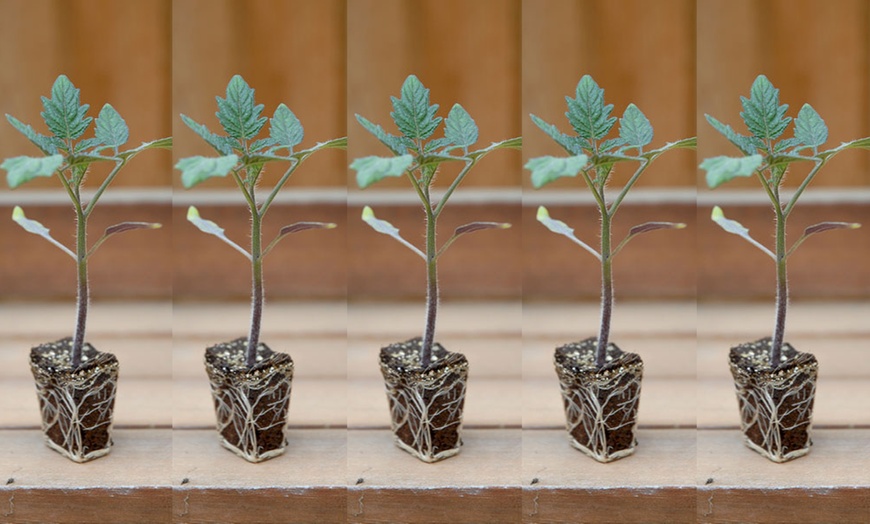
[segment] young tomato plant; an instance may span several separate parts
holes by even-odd
[[[751,135],[745,137],[709,115],[705,115],[709,124],[739,149],[742,155],[735,157],[720,156],[705,159],[700,166],[706,173],[706,181],[711,190],[737,177],[756,177],[772,204],[775,224],[775,242],[773,250],[752,238],[746,228],[736,221],[726,218],[720,207],[714,206],[711,218],[726,231],[744,238],[774,260],[776,268],[776,314],[769,358],[770,367],[775,367],[780,363],[788,302],[787,260],[806,239],[813,234],[836,229],[853,229],[861,226],[855,223],[823,222],[806,228],[802,235],[788,249],[786,243],[787,221],[800,197],[819,172],[834,156],[843,151],[856,148],[870,149],[870,138],[858,139],[827,150],[819,149],[827,141],[828,130],[822,118],[809,104],[804,104],[794,122],[793,137],[782,138],[793,118],[785,116],[789,105],[779,103],[779,92],[764,75],[759,75],[752,85],[749,98],[741,97],[743,111],[740,115]],[[812,167],[790,198],[782,194],[782,184],[792,163],[811,163]]]
[[[566,97],[568,108],[566,115],[577,136],[565,134],[533,114],[529,116],[536,125],[570,154],[566,157],[543,156],[529,160],[525,167],[530,170],[533,187],[539,188],[561,177],[575,177],[579,174],[593,195],[601,215],[600,250],[595,249],[575,236],[573,229],[563,222],[550,217],[548,210],[542,206],[538,208],[537,219],[551,231],[565,236],[596,257],[601,263],[602,284],[600,325],[595,356],[596,367],[600,369],[604,366],[609,339],[613,304],[613,286],[612,267],[613,259],[634,236],[659,229],[684,229],[685,224],[662,222],[650,222],[634,226],[619,244],[613,247],[611,230],[612,222],[625,197],[646,169],[662,154],[672,149],[687,148],[694,149],[696,138],[689,138],[666,144],[658,149],[644,150],[653,140],[653,129],[648,119],[634,104],[629,104],[621,119],[611,115],[613,104],[605,104],[604,92],[590,76],[586,75],[578,82],[575,98]],[[611,201],[607,198],[607,185],[614,167],[623,163],[636,163],[637,167],[628,181]],[[619,121],[619,137],[606,138],[617,121]]]
[[[364,207],[361,218],[378,232],[389,235],[410,249],[425,261],[427,270],[426,317],[419,364],[425,369],[431,364],[439,297],[437,264],[440,257],[457,238],[465,234],[485,229],[508,228],[509,224],[489,222],[474,222],[458,227],[450,238],[439,248],[436,244],[437,221],[455,190],[482,158],[493,151],[506,148],[520,149],[521,137],[494,143],[482,149],[470,150],[478,139],[478,128],[474,120],[461,105],[455,103],[444,122],[444,137],[432,138],[443,119],[437,116],[438,104],[429,105],[429,90],[412,74],[403,83],[400,98],[391,97],[393,108],[391,117],[402,136],[391,135],[378,125],[357,114],[355,119],[389,149],[394,155],[386,157],[371,156],[355,159],[349,167],[357,171],[356,179],[360,188],[365,188],[387,177],[407,177],[422,204],[426,221],[425,252],[400,236],[399,230],[388,222],[377,218],[369,206]],[[462,162],[463,167],[440,197],[433,192],[432,185],[441,164],[447,162]]]
[[[280,103],[271,119],[261,115],[264,106],[254,102],[254,90],[237,74],[229,82],[226,89],[226,98],[217,97],[218,110],[216,115],[226,135],[217,135],[185,115],[181,115],[182,121],[221,155],[217,157],[194,156],[182,159],[174,166],[182,172],[182,182],[185,188],[190,188],[210,178],[232,176],[245,200],[251,214],[251,235],[250,252],[228,238],[216,223],[202,218],[196,208],[191,205],[186,218],[203,232],[216,236],[238,251],[250,261],[252,272],[252,298],[251,319],[245,357],[247,368],[255,366],[257,347],[259,343],[264,296],[263,275],[263,260],[280,240],[290,234],[310,229],[332,229],[336,224],[313,222],[300,222],[284,226],[270,243],[263,248],[261,228],[263,220],[275,198],[299,166],[314,153],[329,148],[346,149],[347,137],[333,139],[299,151],[293,149],[303,141],[304,133],[302,124],[286,105]],[[266,165],[285,164],[284,172],[275,186],[265,191],[266,197],[258,200],[258,184]],[[268,120],[269,137],[257,138]]]
[[[131,149],[122,149],[129,139],[129,132],[126,122],[111,105],[105,103],[96,119],[94,137],[82,138],[94,120],[86,115],[90,105],[80,103],[80,91],[63,74],[54,81],[50,98],[42,97],[43,109],[41,115],[51,135],[43,135],[10,115],[6,115],[8,122],[41,150],[43,156],[34,157],[22,156],[6,159],[0,166],[7,171],[7,184],[13,189],[37,177],[56,177],[67,193],[73,205],[76,220],[75,249],[70,249],[50,235],[49,230],[37,221],[26,217],[21,207],[15,207],[11,218],[27,231],[41,236],[73,258],[77,267],[77,312],[70,361],[73,370],[81,365],[89,303],[88,260],[109,236],[131,230],[160,228],[160,224],[139,222],[123,222],[107,228],[101,237],[89,247],[87,240],[88,221],[105,190],[133,157],[144,150],[156,148],[171,148],[172,138],[165,138],[145,143]],[[87,173],[92,164],[113,163],[109,174],[92,195],[85,194],[83,188]]]

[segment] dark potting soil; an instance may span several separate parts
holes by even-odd
[[[389,345],[380,350],[380,367],[386,383],[394,391],[387,391],[391,413],[395,412],[395,403],[399,402],[403,411],[409,410],[417,419],[398,426],[395,431],[397,437],[407,445],[425,453],[415,441],[414,431],[422,426],[419,410],[407,402],[407,394],[413,391],[421,396],[423,405],[428,406],[428,414],[436,413],[427,421],[432,443],[432,456],[461,445],[460,433],[465,387],[468,371],[468,362],[463,354],[449,352],[437,343],[433,344],[431,364],[425,368],[420,367],[420,353],[422,349],[422,339],[417,337],[406,341]],[[459,395],[463,397],[449,409],[447,403],[456,400]]]
[[[258,422],[255,437],[257,446],[259,454],[285,446],[285,429],[289,403],[289,396],[294,367],[291,357],[284,353],[275,352],[263,343],[258,344],[255,366],[248,368],[245,363],[246,338],[239,338],[229,342],[220,343],[206,349],[205,360],[207,373],[212,383],[213,392],[219,397],[214,399],[216,410],[224,403],[233,415],[221,432],[226,441],[240,449],[246,446],[246,442],[240,442],[239,436],[243,434],[246,420],[245,405],[251,406],[252,418]],[[244,395],[247,403],[240,404],[235,395]],[[282,398],[283,406],[276,405]],[[231,394],[230,389],[236,390],[236,394]]]
[[[607,347],[605,364],[600,370],[595,367],[596,338],[589,338],[584,340],[567,344],[555,350],[554,361],[560,380],[571,389],[571,400],[563,397],[563,403],[567,412],[571,402],[582,407],[582,413],[590,414],[595,412],[595,406],[584,405],[583,396],[577,392],[582,389],[592,393],[601,407],[602,416],[606,419],[624,409],[627,404],[631,407],[620,416],[615,417],[618,423],[604,429],[608,455],[635,446],[634,428],[636,423],[643,367],[642,360],[638,354],[622,352],[615,344],[611,343]],[[589,433],[581,422],[573,430],[572,437],[580,444],[589,449],[597,448]],[[625,390],[615,395],[619,390]]]
[[[31,349],[30,358],[31,370],[40,389],[38,393],[41,413],[45,413],[46,402],[52,404],[52,410],[66,416],[66,421],[53,418],[54,422],[44,428],[46,436],[58,446],[68,448],[68,440],[64,434],[71,427],[70,411],[64,402],[60,400],[55,392],[63,391],[71,397],[81,418],[77,422],[81,426],[82,456],[111,446],[111,424],[119,365],[115,354],[98,352],[92,345],[85,343],[82,349],[82,362],[78,368],[73,369],[70,362],[73,338],[68,337],[55,342],[43,344]],[[94,390],[103,390],[98,394],[94,394]]]
[[[782,447],[786,452],[805,448],[811,445],[809,433],[814,401],[815,381],[819,364],[813,354],[797,352],[788,342],[783,344],[779,365],[771,368],[769,361],[771,338],[766,337],[756,341],[738,345],[730,349],[729,360],[732,375],[736,384],[749,390],[767,390],[772,399],[772,404],[779,407],[779,412],[771,415],[779,420],[778,429]],[[760,447],[770,449],[765,443],[764,433],[776,422],[769,417],[762,416],[746,428],[745,433],[747,438]],[[743,401],[748,401],[753,411],[766,412],[753,395],[742,395],[738,392],[741,414],[744,410]],[[797,406],[797,402],[806,401],[809,396],[809,401],[804,403],[805,409]]]

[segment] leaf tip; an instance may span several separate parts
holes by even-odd
[[[189,206],[189,208],[187,214],[187,220],[190,221],[194,221],[198,219],[200,219],[200,214],[198,210],[195,206]]]
[[[147,227],[150,229],[158,229],[162,228],[162,224],[160,223],[149,223]]]
[[[333,223],[324,223],[323,226],[324,229],[333,229],[337,228],[337,224]]]
[[[685,229],[687,226],[687,224],[683,223],[677,223],[673,224],[673,226],[674,229]]]
[[[861,227],[861,224],[859,223],[851,223],[848,225],[848,229],[857,229]]]
[[[16,205],[13,209],[12,215],[12,219],[17,222],[25,218],[25,215],[23,209],[19,206]]]
[[[715,221],[719,220],[723,218],[724,218],[724,214],[720,206],[714,206],[711,213],[711,219]]]
[[[547,208],[543,206],[539,206],[538,211],[537,209],[536,219],[539,221],[543,221],[549,219],[550,217],[549,213]]]
[[[513,226],[509,223],[499,223],[497,227],[497,228],[502,229],[508,229],[512,227]]]
[[[374,213],[371,207],[367,205],[363,208],[361,216],[362,220],[367,221],[368,221],[373,218],[374,218]]]

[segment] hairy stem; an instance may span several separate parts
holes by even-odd
[[[257,211],[256,205],[252,205],[251,210],[252,219],[251,238],[252,283],[252,297],[251,322],[246,351],[246,364],[249,369],[256,364],[257,347],[259,343],[264,295],[263,276],[262,269],[261,222],[262,218]]]
[[[611,247],[611,217],[603,210],[601,228],[601,242],[602,282],[601,305],[601,320],[596,352],[596,368],[601,369],[605,364],[606,350],[609,340],[613,302],[612,260]]]
[[[80,366],[85,334],[89,301],[89,294],[87,260],[88,255],[87,242],[87,215],[83,212],[80,201],[78,188],[74,190],[74,203],[76,214],[76,253],[77,279],[76,322],[70,358],[71,367],[75,369]]]
[[[437,277],[436,221],[436,216],[431,209],[428,198],[428,187],[425,192],[424,206],[426,207],[427,228],[426,233],[427,292],[426,305],[426,320],[420,358],[421,367],[426,368],[431,364],[432,354],[439,296]]]
[[[776,218],[776,269],[777,277],[775,326],[771,344],[770,359],[770,366],[775,367],[779,364],[784,335],[785,323],[788,304],[788,295],[786,241],[786,216],[778,201],[774,206]]]

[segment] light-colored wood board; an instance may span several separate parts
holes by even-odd
[[[291,427],[314,427],[341,428],[346,427],[348,403],[348,385],[344,379],[308,379],[295,377],[293,381],[288,422]],[[202,377],[196,378],[175,379],[172,385],[172,423],[174,428],[212,428],[215,424],[214,406],[207,377],[203,372]]]
[[[519,379],[510,379],[475,377],[470,377],[467,386],[463,420],[464,427],[521,427],[522,384]],[[382,380],[361,380],[350,380],[347,384],[347,420],[349,428],[390,428],[390,414]]]
[[[786,340],[798,351],[814,354],[819,362],[819,377],[846,378],[861,378],[870,379],[870,359],[865,358],[870,347],[870,334],[859,338],[853,336],[840,338],[790,337]],[[712,340],[706,337],[698,341],[697,360],[697,371],[699,379],[730,377],[728,360],[730,347],[740,343],[754,341],[758,338],[750,338],[723,340]]]
[[[624,351],[638,353],[644,361],[644,378],[668,378],[683,379],[694,378],[696,373],[696,350],[697,344],[694,338],[646,337],[632,337],[612,335],[614,343]],[[567,338],[563,339],[523,339],[523,377],[536,379],[555,376],[553,357],[556,348],[579,338]]]
[[[842,427],[857,426],[870,427],[870,381],[866,378],[833,378],[822,374],[817,383],[813,416],[813,425],[817,427],[822,426],[835,426]],[[739,413],[733,380],[729,376],[721,379],[705,379],[696,385],[698,411],[697,415],[699,428],[739,428]]]
[[[527,430],[523,432],[522,447],[522,483],[525,490],[532,485],[532,480],[539,480],[533,485],[538,489],[556,488],[604,490],[618,488],[640,488],[691,487],[695,485],[696,467],[695,461],[696,431],[692,429],[640,429],[637,433],[638,445],[633,455],[607,464],[601,464],[570,446],[568,434],[563,430]]]
[[[247,490],[259,488],[306,489],[321,487],[341,487],[345,486],[347,450],[347,432],[343,429],[291,429],[288,433],[288,445],[284,454],[272,459],[256,464],[249,463],[221,446],[217,432],[213,430],[176,430],[172,432],[172,453],[171,478],[173,487],[178,490],[224,488]],[[188,480],[182,485],[184,479]]]
[[[694,379],[658,379],[644,377],[642,384],[640,406],[638,414],[638,424],[642,426],[653,426],[657,428],[672,427],[694,427],[696,422],[696,394],[698,385]],[[523,429],[552,428],[561,428],[565,426],[565,415],[559,383],[554,373],[551,379],[524,379],[522,392],[523,412]]]
[[[612,322],[613,337],[626,338],[673,336],[694,338],[696,330],[696,304],[692,301],[620,301],[614,311]],[[539,338],[573,340],[595,334],[600,321],[600,304],[596,302],[570,302],[552,303],[528,301],[523,304],[523,335],[524,339]]]
[[[264,339],[279,337],[346,336],[347,304],[342,301],[303,301],[299,302],[269,301],[264,309],[262,322]],[[172,307],[172,332],[175,339],[192,338],[205,338],[217,340],[223,340],[246,335],[250,313],[250,304],[246,302],[196,302],[178,301]]]
[[[844,486],[849,487],[870,487],[870,429],[821,429],[814,431],[812,451],[804,457],[782,464],[773,463],[745,446],[739,430],[702,430],[697,432],[697,484],[703,489],[739,488],[744,489],[766,489],[798,488],[810,490]]]
[[[117,390],[114,414],[114,424],[116,428],[127,426],[142,427],[170,427],[172,423],[172,410],[173,402],[171,379],[143,379],[120,377]],[[39,429],[41,425],[40,414],[33,379],[4,379],[0,384],[0,428],[24,428]]]
[[[443,301],[439,308],[437,340],[447,337],[519,337],[521,332],[522,306],[519,301]],[[348,304],[348,314],[347,334],[353,339],[382,339],[389,343],[410,338],[414,336],[421,336],[425,318],[425,304],[423,300],[411,302],[357,302],[353,301]]]
[[[95,339],[140,336],[146,333],[148,337],[161,336],[170,336],[172,331],[173,308],[169,301],[102,301],[96,300],[90,304],[88,319],[88,339]],[[35,341],[35,343],[71,336],[75,320],[75,302],[30,302],[0,303],[0,318],[5,319],[0,325],[0,335],[5,339],[22,339]]]
[[[469,381],[475,377],[520,379],[522,372],[521,340],[518,333],[516,337],[508,337],[492,336],[468,338],[449,336],[440,337],[438,342],[449,351],[465,354],[469,364]],[[348,343],[347,363],[349,379],[380,379],[379,356],[380,348],[403,339],[399,338],[382,337],[383,340],[359,340],[353,337]]]
[[[4,478],[12,478],[14,488],[64,489],[68,490],[94,488],[167,487],[172,482],[169,473],[173,457],[172,440],[172,431],[168,429],[117,429],[113,435],[114,444],[110,455],[82,464],[72,462],[46,446],[40,430],[5,430],[0,433],[3,448],[0,452],[0,471]]]
[[[520,479],[522,435],[520,429],[469,429],[462,432],[463,447],[459,455],[439,462],[427,464],[395,446],[390,430],[348,430],[347,435],[348,452],[347,459],[347,481],[351,489],[350,498],[356,489],[390,489],[427,490],[434,488],[444,488],[457,489],[498,487],[503,488],[519,487]],[[358,484],[360,477],[364,481]]]
[[[262,340],[274,351],[288,353],[294,361],[294,377],[304,376],[308,379],[317,378],[345,378],[347,363],[347,342],[344,336],[324,338],[302,338],[272,335],[263,335]],[[237,335],[213,338],[186,338],[175,340],[173,347],[172,369],[174,379],[187,379],[205,377],[204,356],[206,348],[220,342],[230,341],[242,335]]]
[[[870,325],[866,321],[870,313],[870,301],[843,300],[845,301],[792,301],[788,310],[786,339],[790,339],[806,335],[816,337],[853,337],[870,335]],[[700,302],[697,307],[697,331],[700,338],[751,340],[771,335],[773,329],[774,313],[774,305],[772,297],[769,302]]]
[[[172,356],[170,335],[154,337],[144,335],[118,338],[110,337],[88,337],[88,341],[99,351],[113,353],[119,361],[119,381],[127,378],[152,379],[158,380],[171,377]],[[62,337],[42,337],[41,340],[0,340],[0,380],[10,380],[32,378],[29,365],[29,356],[31,347],[43,343],[57,340]]]

